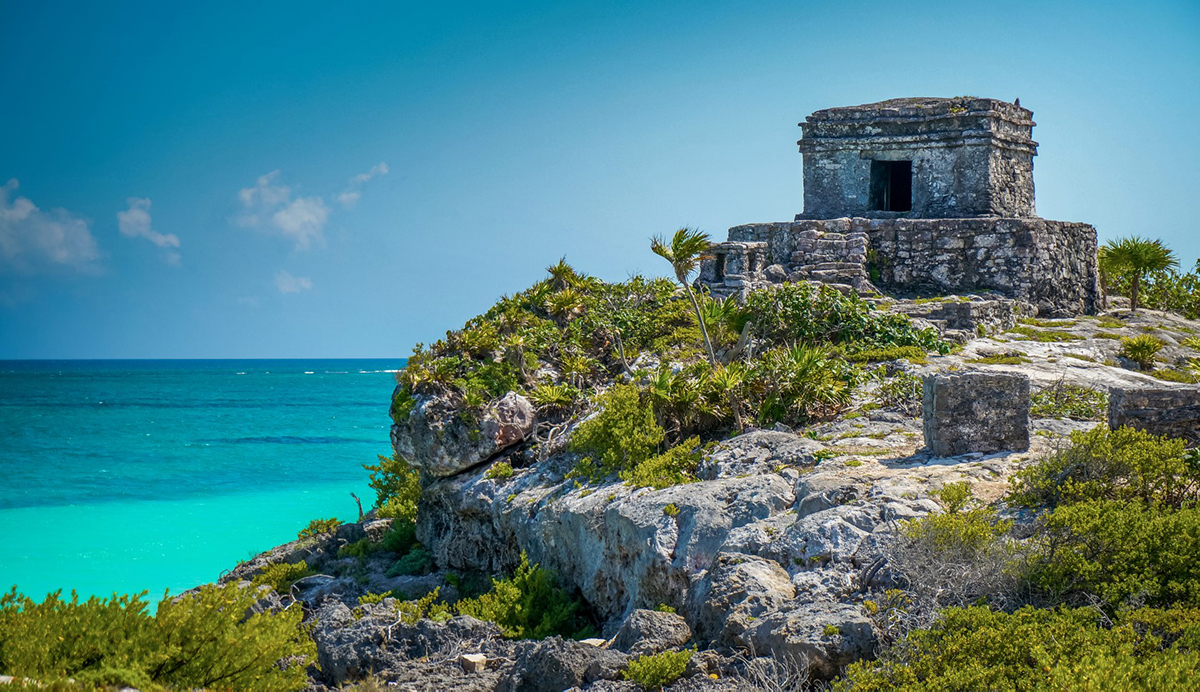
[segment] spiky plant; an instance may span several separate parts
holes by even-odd
[[[651,239],[651,250],[671,263],[676,277],[683,287],[693,306],[710,363],[714,369],[717,365],[716,356],[697,300],[688,280],[688,276],[697,269],[701,261],[707,256],[712,244],[707,234],[690,228],[679,228],[668,243],[662,236],[656,236]]]
[[[1129,280],[1131,310],[1136,311],[1139,306],[1140,285],[1147,273],[1178,267],[1177,256],[1161,241],[1133,236],[1110,241],[1102,248],[1099,257],[1102,276],[1108,277],[1105,283],[1114,276],[1121,276]]]

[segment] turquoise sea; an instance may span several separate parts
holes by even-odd
[[[404,359],[386,360],[29,361],[0,361],[0,536],[0,590],[13,586],[36,599],[55,589],[101,595],[149,590],[152,599],[216,579],[221,571],[258,552],[291,539],[314,517],[358,518],[351,492],[358,494],[367,510],[373,499],[362,464],[375,462],[377,454],[390,454],[388,407],[395,372]]]

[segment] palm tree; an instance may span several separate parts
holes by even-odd
[[[677,279],[683,286],[693,306],[702,335],[711,366],[715,369],[717,365],[715,353],[707,331],[699,305],[688,281],[688,275],[697,269],[701,260],[705,258],[711,247],[710,237],[706,234],[690,228],[680,228],[674,235],[668,245],[663,237],[657,235],[651,239],[651,250],[671,263]]]
[[[1130,302],[1132,312],[1139,308],[1139,295],[1141,282],[1147,273],[1178,267],[1178,262],[1173,252],[1160,240],[1151,240],[1132,236],[1111,241],[1101,248],[1099,257],[1102,275],[1112,276],[1118,275],[1128,279],[1130,283]]]

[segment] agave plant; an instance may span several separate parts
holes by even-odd
[[[699,304],[688,280],[689,275],[698,268],[700,261],[706,257],[712,245],[708,234],[689,228],[680,228],[673,236],[669,243],[662,236],[656,236],[651,239],[651,250],[671,263],[676,279],[680,282],[693,306],[706,349],[710,365],[715,368],[718,363],[714,351]]]
[[[1143,334],[1121,340],[1120,355],[1137,363],[1140,369],[1144,371],[1151,371],[1157,359],[1157,354],[1165,345],[1163,341],[1150,334]]]
[[[1134,236],[1108,242],[1101,250],[1099,254],[1101,273],[1105,284],[1109,283],[1114,275],[1128,279],[1130,287],[1130,304],[1133,311],[1138,310],[1141,282],[1148,273],[1178,267],[1178,261],[1173,252],[1160,240],[1151,240]]]

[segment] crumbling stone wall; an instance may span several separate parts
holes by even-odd
[[[1022,451],[1029,449],[1031,393],[1029,376],[1022,374],[969,372],[958,374],[929,375],[923,379],[923,419],[926,447],[936,457],[954,456],[973,452]]]
[[[882,219],[846,218],[742,225],[729,229],[730,242],[766,244],[764,267],[778,263],[791,281],[805,278],[856,285],[855,277],[860,275],[885,292],[923,292],[939,295],[990,291],[1034,305],[1042,315],[1058,316],[1092,314],[1100,307],[1101,293],[1096,255],[1097,243],[1095,229],[1087,224],[1028,218],[1000,218],[984,217],[963,219]],[[705,265],[700,280],[707,283],[715,275]]]
[[[1155,434],[1187,439],[1192,446],[1200,445],[1200,386],[1164,388],[1128,388],[1114,387],[1109,390],[1108,421],[1110,428],[1133,427]]]

